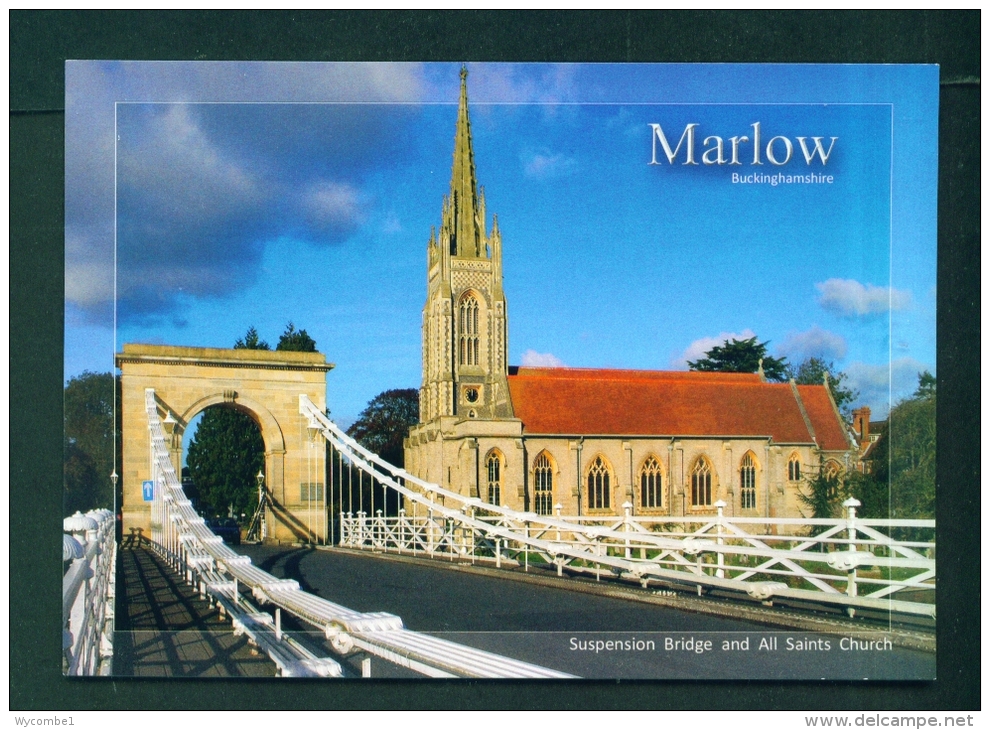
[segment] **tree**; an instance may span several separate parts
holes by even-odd
[[[864,518],[887,518],[890,507],[890,492],[886,483],[878,481],[873,473],[863,473],[856,471],[851,471],[844,475],[843,491],[844,497],[854,497],[861,503],[857,510],[857,515]]]
[[[812,357],[803,361],[791,374],[797,384],[806,385],[822,385],[827,374],[828,382],[832,397],[836,405],[847,421],[851,419],[850,407],[860,393],[842,384],[848,379],[845,373],[836,370],[833,362],[816,357]]]
[[[112,506],[112,494],[107,493],[111,490],[102,488],[97,470],[92,457],[80,448],[77,444],[66,437],[63,444],[64,451],[63,464],[64,487],[63,502],[63,513],[68,516],[78,511],[85,512],[95,508]],[[109,488],[110,481],[107,477],[106,481]]]
[[[280,338],[275,350],[284,351],[313,352],[317,352],[316,343],[308,334],[305,329],[300,330],[296,330],[293,323],[290,321],[287,326],[285,331]]]
[[[788,376],[788,366],[786,358],[774,358],[767,354],[767,342],[759,343],[755,336],[745,340],[726,340],[723,345],[714,347],[706,353],[706,358],[688,362],[689,369],[696,371],[754,373],[759,370],[761,359],[764,374],[767,380],[781,382],[786,381]]]
[[[234,345],[234,349],[246,349],[269,350],[271,349],[268,342],[260,340],[259,336],[255,327],[251,326],[243,339],[238,339]]]
[[[404,465],[403,441],[410,427],[418,423],[419,413],[419,394],[417,389],[391,389],[383,392],[373,398],[354,424],[346,432],[364,446],[395,466],[400,467]]]
[[[893,518],[934,518],[936,479],[936,400],[934,378],[926,371],[919,375],[919,386],[914,396],[899,402],[890,412],[885,432],[874,448],[872,477],[880,484],[889,486],[889,516]]]
[[[809,513],[802,512],[805,517],[818,518],[831,518],[837,515],[842,495],[842,483],[837,473],[827,469],[823,458],[820,457],[818,468],[805,479],[802,490],[798,494],[798,498],[802,506],[806,508]]]
[[[934,518],[936,481],[936,405],[935,378],[928,372],[919,373],[919,385],[913,396],[899,402],[890,412],[887,423],[870,455],[871,469],[864,475],[851,475],[847,488],[848,492],[862,502],[857,514],[867,518],[929,519]]]
[[[195,433],[188,446],[186,462],[198,499],[199,510],[213,514],[225,514],[232,504],[236,514],[252,514],[257,505],[257,473],[264,468],[264,444],[259,428],[248,414],[217,405],[205,410]],[[235,342],[234,349],[270,350],[270,344],[261,340],[255,327],[250,326],[244,337]]]
[[[206,513],[225,515],[232,505],[235,514],[252,514],[257,506],[257,473],[264,468],[264,444],[259,428],[249,415],[228,407],[214,406],[206,410],[188,446],[186,461],[190,474],[199,496],[199,508]]]
[[[919,374],[919,384],[914,394],[914,398],[934,399],[936,395],[936,379],[927,369]]]
[[[410,427],[418,422],[419,408],[417,389],[392,389],[381,393],[371,400],[358,419],[347,431],[348,435],[392,465],[400,468],[404,466],[403,441]],[[328,447],[327,464],[333,471],[330,480],[334,513],[363,511],[372,514],[380,510],[390,516],[396,515],[401,505],[400,497],[396,492],[368,478],[338,459],[332,447]]]
[[[95,373],[87,371],[69,381],[64,390],[64,509],[67,514],[98,508],[110,508],[114,506],[113,486],[110,476],[115,464],[114,453],[116,447],[117,463],[120,459],[120,434],[114,432],[114,388],[119,389],[119,381],[110,373]]]

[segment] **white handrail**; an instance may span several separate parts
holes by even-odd
[[[64,520],[63,556],[64,562],[72,561],[63,576],[62,602],[63,628],[63,672],[69,676],[82,676],[109,675],[112,669],[113,647],[116,549],[114,516],[107,510],[95,510],[83,515],[79,512]]]
[[[429,676],[440,677],[513,678],[567,678],[571,675],[408,630],[399,617],[390,614],[359,612],[302,591],[296,581],[279,579],[253,565],[248,557],[239,555],[224,544],[195,512],[185,495],[170,459],[153,389],[146,392],[146,409],[152,445],[155,492],[152,509],[152,538],[180,567],[202,573],[215,569],[250,588],[253,596],[262,603],[269,603],[322,630],[336,652],[346,655],[354,651],[363,651]]]
[[[751,518],[726,518],[719,506],[716,515],[650,518],[625,516],[564,517],[533,514],[483,502],[423,480],[384,461],[343,432],[304,395],[300,396],[300,414],[353,466],[404,498],[407,506],[423,507],[432,521],[440,516],[471,536],[462,540],[463,558],[484,559],[474,549],[480,541],[487,552],[494,543],[500,565],[502,545],[527,557],[531,554],[557,566],[558,575],[564,570],[601,575],[602,571],[646,585],[649,581],[742,592],[765,601],[774,597],[844,607],[849,613],[858,608],[935,617],[935,604],[890,598],[893,593],[922,590],[934,596],[935,580],[934,541],[897,541],[875,528],[934,529],[935,520],[866,520],[855,517],[855,500],[847,502],[845,519]],[[411,517],[363,517],[355,523],[353,515],[339,514],[342,531],[353,530],[341,543],[357,547],[372,546],[365,520],[371,519],[378,533],[395,532],[401,522],[408,529]],[[451,541],[435,523],[410,552],[451,554]],[[650,526],[680,526],[681,532],[653,531]],[[879,571],[880,576],[858,574],[863,567]],[[399,540],[376,547],[403,549]],[[798,533],[823,527],[819,536]],[[748,532],[743,526],[763,528],[764,533]],[[860,588],[874,588],[873,592],[861,596]],[[905,578],[893,578],[906,570],[911,574]],[[483,510],[488,516],[477,516],[475,510]]]

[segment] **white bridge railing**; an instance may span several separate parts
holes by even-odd
[[[230,616],[237,633],[245,633],[273,659],[283,676],[342,676],[343,668],[331,657],[316,656],[281,630],[281,611],[285,611],[321,631],[338,655],[362,654],[362,674],[370,677],[370,656],[375,656],[431,677],[526,678],[566,678],[570,675],[405,629],[400,617],[386,613],[362,613],[304,592],[295,580],[281,580],[253,565],[248,557],[237,554],[212,533],[187,499],[171,462],[153,388],[146,390],[146,409],[152,445],[153,490],[151,539],[156,549],[172,566]],[[254,601],[275,606],[274,615],[256,609],[240,592],[241,585],[249,588]]]
[[[103,509],[92,511],[84,515],[79,512],[63,520],[63,563],[68,565],[63,574],[62,606],[63,626],[63,673],[69,676],[81,676],[110,675],[112,667],[113,649],[116,549],[114,516],[110,511]]]
[[[565,573],[603,576],[680,589],[734,593],[769,603],[775,599],[843,608],[852,616],[858,608],[935,618],[934,520],[880,520],[856,518],[857,500],[846,500],[843,519],[814,519],[725,517],[720,502],[715,515],[680,517],[632,517],[627,503],[623,517],[575,517],[521,512],[451,492],[390,465],[346,435],[304,396],[300,396],[300,411],[307,419],[311,433],[319,433],[338,451],[338,459],[402,498],[403,507],[397,516],[339,513],[339,545],[349,547],[422,554],[437,558],[493,562],[496,566],[551,567],[560,575]]]

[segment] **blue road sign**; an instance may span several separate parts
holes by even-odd
[[[143,500],[148,502],[153,501],[154,497],[154,482],[149,480],[150,481],[143,481],[142,488]]]

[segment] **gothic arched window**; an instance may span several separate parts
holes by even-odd
[[[790,458],[788,462],[788,481],[799,481],[801,478],[801,469],[798,455],[795,453]]]
[[[709,507],[712,503],[711,470],[707,460],[703,457],[699,457],[694,466],[691,472],[691,486],[692,506],[697,507]]]
[[[542,451],[537,457],[534,463],[533,479],[534,483],[534,510],[537,515],[551,515],[553,511],[553,465],[547,453]]]
[[[501,460],[500,455],[497,451],[493,451],[488,456],[486,460],[487,480],[487,502],[496,505],[500,505],[501,467]]]
[[[588,507],[592,510],[610,509],[610,487],[611,481],[610,468],[600,455],[592,463],[589,469],[587,478],[588,490]]]
[[[741,509],[756,509],[756,468],[752,453],[747,453],[743,458],[740,468],[741,500]]]
[[[460,300],[458,315],[459,365],[476,365],[480,364],[479,351],[479,303],[475,295],[468,293]]]
[[[641,507],[648,509],[662,508],[662,484],[661,465],[655,457],[650,456],[643,465],[640,472]]]

